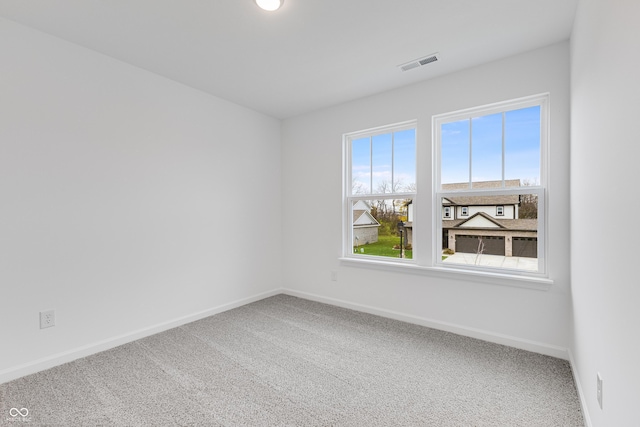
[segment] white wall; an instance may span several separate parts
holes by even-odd
[[[284,282],[288,292],[415,321],[565,357],[570,338],[569,244],[569,46],[566,42],[489,64],[287,120],[283,122]],[[551,277],[556,283],[547,291],[535,290],[464,280],[355,267],[339,264],[341,253],[342,137],[343,133],[414,119],[418,120],[419,155],[431,158],[431,119],[433,115],[544,92],[551,93],[550,237],[549,264]],[[425,224],[431,224],[431,201],[423,201],[421,215]],[[431,186],[431,171],[422,171],[419,184]],[[428,242],[428,227],[422,227],[422,242]],[[337,271],[338,282],[331,281],[331,271]],[[429,242],[422,249],[431,251]]]
[[[281,285],[281,260],[277,248],[281,247],[280,130],[281,122],[66,42],[0,19],[0,224],[0,382],[208,313],[278,289]],[[57,326],[40,331],[38,313],[45,309],[56,309]]]
[[[640,396],[640,281],[638,274],[637,243],[640,238],[640,230],[636,227],[620,227],[620,219],[612,223],[611,207],[622,205],[627,218],[640,211],[638,164],[640,129],[636,126],[640,112],[640,63],[637,56],[640,51],[640,34],[638,30],[640,3],[636,1],[618,0],[603,1],[583,0],[580,4],[574,26],[571,45],[571,238],[572,256],[571,263],[574,328],[573,361],[592,426],[640,426],[638,411]],[[603,410],[599,408],[596,398],[596,373],[601,372],[603,380]]]

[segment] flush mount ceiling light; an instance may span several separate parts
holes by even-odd
[[[274,11],[280,8],[284,2],[284,0],[255,0],[255,3],[261,8],[267,11]]]

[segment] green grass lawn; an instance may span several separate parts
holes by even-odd
[[[400,244],[400,240],[399,236],[394,236],[380,235],[378,238],[378,242],[359,246],[354,249],[354,253],[377,256],[392,257],[398,258],[400,253],[399,249],[393,249],[394,246]],[[404,258],[412,259],[412,250],[408,250],[404,249]]]

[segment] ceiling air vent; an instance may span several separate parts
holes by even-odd
[[[398,66],[403,72],[429,64],[438,61],[438,53],[434,53],[425,57],[414,60],[404,64]]]

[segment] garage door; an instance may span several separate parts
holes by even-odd
[[[498,236],[482,236],[456,235],[456,252],[471,253],[477,253],[479,245],[479,238],[481,238],[484,245],[482,252],[483,254],[496,255],[505,255],[504,237]]]
[[[537,238],[531,237],[532,238],[520,237],[513,237],[512,248],[513,256],[522,257],[526,257],[537,258]]]

